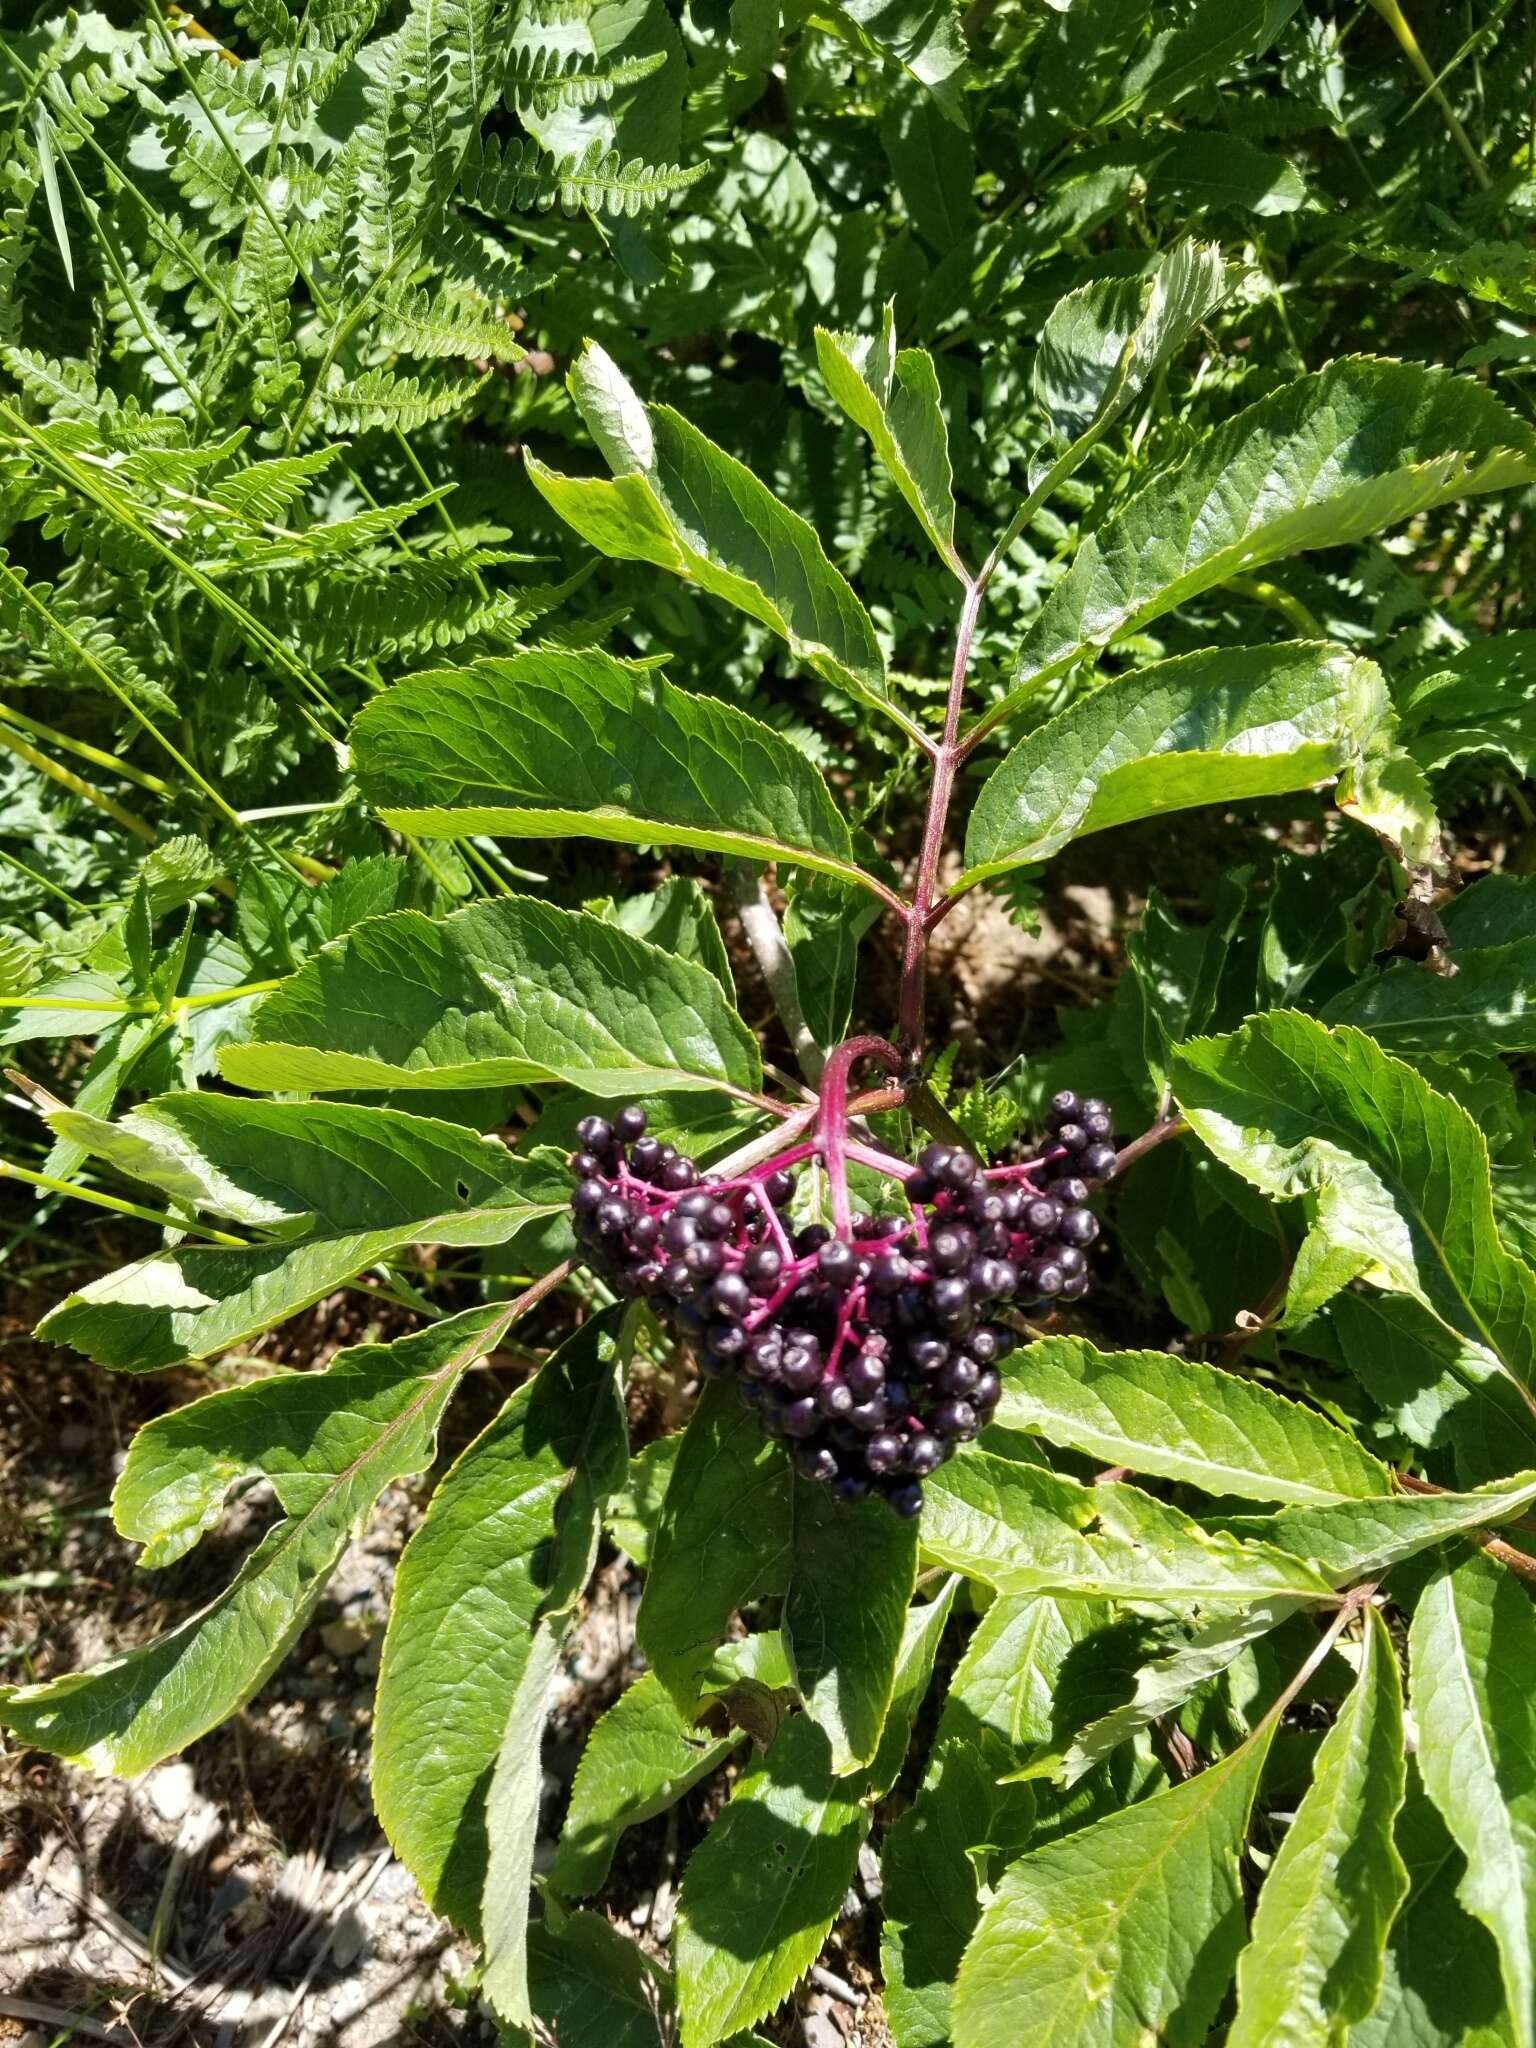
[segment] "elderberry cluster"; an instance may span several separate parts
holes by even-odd
[[[1005,1309],[1080,1299],[1088,1287],[1087,1251],[1100,1229],[1087,1203],[1091,1186],[1115,1166],[1106,1106],[1066,1091],[1054,1099],[1044,1156],[1025,1165],[984,1170],[964,1149],[930,1143],[905,1184],[913,1216],[854,1214],[846,1238],[817,1223],[792,1231],[785,1215],[795,1191],[795,1174],[774,1160],[734,1177],[712,1176],[646,1132],[645,1113],[633,1105],[579,1124],[572,1209],[585,1255],[621,1293],[646,1298],[693,1346],[706,1375],[734,1377],[741,1402],[759,1412],[766,1432],[789,1443],[798,1469],[849,1502],[877,1491],[903,1517],[920,1512],[923,1480],[990,1420],[1002,1391],[998,1365],[1016,1346],[1014,1332],[995,1318]]]

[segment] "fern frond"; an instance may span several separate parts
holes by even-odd
[[[461,410],[485,382],[485,377],[417,377],[375,368],[364,371],[352,379],[339,380],[323,394],[326,424],[336,431],[361,431],[381,426],[408,431],[427,422],[449,416]]]
[[[283,621],[285,630],[318,666],[366,657],[412,655],[483,638],[509,645],[542,607],[541,600],[528,590],[483,592],[470,573],[524,558],[491,548],[445,557],[391,557],[387,571],[361,576],[354,567],[327,567],[317,575],[263,585],[263,600]]]
[[[640,82],[665,66],[669,53],[664,49],[617,61],[603,69],[593,71],[577,70],[567,76],[547,79],[517,90],[516,99],[518,111],[542,116],[560,107],[585,108],[610,99],[616,91]]]
[[[329,468],[343,450],[337,446],[326,446],[300,456],[270,458],[253,463],[208,486],[206,496],[245,522],[271,524],[280,521],[311,483]]]
[[[557,204],[569,215],[586,210],[631,218],[661,205],[705,175],[710,166],[651,165],[638,158],[623,162],[617,150],[604,150],[599,140],[579,156],[555,161],[543,158],[530,146],[514,140],[503,147],[497,138],[484,138],[471,150],[460,179],[460,197],[477,210],[499,220],[518,213],[549,210]]]
[[[379,317],[378,340],[387,348],[418,357],[450,357],[511,363],[521,360],[525,351],[516,341],[504,315],[478,298],[448,296],[418,288],[386,304]]]
[[[8,344],[0,347],[0,361],[28,397],[54,417],[98,420],[102,411],[114,409],[116,401],[113,393],[100,394],[89,364],[80,359],[60,360],[47,358],[36,350]]]

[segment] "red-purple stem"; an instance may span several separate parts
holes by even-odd
[[[923,1045],[927,940],[950,802],[961,757],[959,727],[972,644],[986,585],[983,578],[968,585],[957,632],[943,734],[933,756],[932,781],[912,900],[905,913],[906,938],[903,961],[899,1017],[899,1042],[910,1060],[920,1056]]]
[[[848,1084],[853,1066],[865,1058],[877,1060],[888,1072],[899,1073],[903,1065],[902,1055],[888,1041],[874,1034],[863,1034],[844,1041],[829,1054],[821,1076],[818,1133],[830,1183],[834,1228],[846,1240],[851,1230],[851,1207],[847,1183],[848,1136],[847,1129]]]

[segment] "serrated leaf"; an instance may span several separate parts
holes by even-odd
[[[368,920],[315,954],[256,1013],[250,1042],[223,1050],[219,1063],[226,1078],[247,1087],[316,1090],[450,1088],[563,1079],[604,1096],[718,1085],[755,1089],[762,1079],[756,1044],[712,975],[586,913],[513,896],[474,906],[435,922],[413,911]]]
[[[1348,2023],[1366,2018],[1378,2001],[1387,1933],[1407,1890],[1407,1872],[1393,1841],[1393,1824],[1404,1793],[1403,1699],[1395,1649],[1380,1614],[1370,1607],[1358,1677],[1318,1752],[1310,1786],[1298,1807],[1262,1886],[1249,1944],[1237,1963],[1237,2017],[1227,2037],[1228,2048],[1308,2048],[1341,2038]]]
[[[899,2048],[938,2048],[950,2038],[951,1985],[981,1909],[976,1852],[1022,1845],[1035,1807],[1032,1788],[997,1782],[1030,1749],[1051,1739],[1053,1694],[1084,1617],[1096,1612],[1087,1603],[999,1597],[981,1619],[954,1673],[925,1776],[913,1804],[886,1835],[882,1856],[882,1999]]]
[[[562,1198],[535,1166],[463,1127],[382,1107],[245,1101],[209,1092],[163,1096],[111,1124],[69,1109],[52,1113],[57,1131],[191,1209],[208,1209],[281,1234],[246,1248],[183,1245],[126,1265],[65,1296],[39,1324],[39,1333],[115,1370],[146,1371],[242,1343],[338,1287],[358,1272],[414,1243],[481,1245],[504,1243],[528,1223],[555,1212]]]
[[[1079,1730],[1059,1759],[1059,1776],[1068,1787],[1152,1722],[1177,1711],[1198,1689],[1227,1669],[1254,1643],[1297,1613],[1302,1603],[1294,1596],[1274,1595],[1259,1600],[1235,1614],[1226,1615],[1197,1630],[1176,1648],[1137,1669],[1132,1698]]]
[[[1154,184],[1168,188],[1190,206],[1210,210],[1235,210],[1264,218],[1296,211],[1306,201],[1307,187],[1295,165],[1282,155],[1259,148],[1228,132],[1190,130],[1179,136],[1150,169]]]
[[[859,950],[863,936],[880,918],[880,906],[866,892],[821,876],[791,876],[788,881],[783,922],[784,939],[794,966],[796,985],[803,1015],[818,1048],[831,1048],[847,1035],[856,996]]]
[[[1274,1200],[1308,1196],[1313,1254],[1329,1261],[1330,1283],[1318,1289],[1313,1307],[1353,1277],[1414,1297],[1455,1335],[1480,1347],[1523,1388],[1536,1384],[1536,1273],[1502,1247],[1493,1217],[1486,1145],[1471,1117],[1409,1067],[1389,1057],[1367,1035],[1347,1027],[1329,1028],[1295,1013],[1274,1012],[1251,1020],[1230,1036],[1189,1042],[1174,1054],[1174,1093],[1189,1123],[1217,1156]]]
[[[542,1721],[543,1661],[558,1653],[562,1621],[585,1582],[596,1542],[601,1501],[623,1475],[626,1425],[617,1385],[624,1358],[624,1311],[616,1308],[584,1324],[514,1396],[444,1477],[400,1561],[380,1671],[373,1765],[374,1804],[395,1850],[434,1907],[466,1928],[478,1929],[488,1850],[485,1801],[520,1687],[523,1730]],[[526,1890],[506,1902],[512,1923],[526,1913]],[[504,1975],[515,1985],[519,1968],[513,1956]],[[542,1664],[529,1675],[537,1643]]]
[[[787,1584],[793,1527],[790,1468],[781,1448],[766,1437],[757,1418],[737,1403],[730,1389],[715,1382],[706,1387],[683,1436],[661,1507],[636,1625],[637,1641],[648,1661],[684,1713],[694,1710],[702,1677],[733,1613],[748,1601],[782,1592]]]
[[[1049,1593],[1185,1604],[1247,1603],[1274,1593],[1326,1599],[1330,1584],[1299,1558],[1260,1544],[1241,1544],[1222,1531],[1211,1531],[1134,1487],[1114,1482],[1091,1487],[973,1446],[927,1481],[921,1540],[925,1554],[1009,1594]]]
[[[1019,865],[1044,860],[1075,839],[1123,823],[1204,805],[1304,788],[1337,776],[1344,779],[1339,803],[1348,803],[1365,761],[1388,745],[1392,715],[1386,684],[1375,664],[1325,643],[1294,643],[1255,648],[1210,649],[1134,671],[1078,699],[1019,743],[983,784],[966,831],[965,868],[956,890]]]
[[[604,351],[592,344],[571,373],[572,388],[594,437],[614,473],[613,481],[562,477],[529,456],[528,475],[551,507],[593,546],[614,558],[646,561],[690,580],[778,632],[817,673],[869,702],[885,703],[885,664],[869,618],[846,581],[828,560],[812,527],[772,495],[748,468],[717,447],[669,407],[646,407]]]
[[[944,561],[964,583],[968,577],[954,544],[955,509],[947,433],[933,358],[923,349],[896,350],[893,303],[886,303],[878,336],[863,336],[815,330],[816,357],[831,395],[844,412],[869,436],[879,460]]]
[[[591,650],[484,658],[463,668],[416,674],[370,702],[353,724],[352,743],[359,786],[390,825],[430,838],[575,835],[644,845],[679,845],[805,865],[848,879],[865,880],[853,857],[847,824],[820,774],[800,749],[731,705],[677,690],[658,675]]]
[[[966,66],[966,41],[960,15],[952,0],[833,0],[827,11],[833,21],[846,23],[861,41],[896,64],[915,82],[926,89],[949,120],[964,126],[963,85]]]
[[[1382,1045],[1400,1053],[1521,1052],[1536,1048],[1536,882],[1527,876],[1488,876],[1455,900],[1447,930],[1451,942],[1447,970],[1439,973],[1428,963],[1399,959],[1334,996],[1321,1013],[1326,1022],[1351,1024],[1366,1031]]]
[[[1475,383],[1415,365],[1353,356],[1299,379],[1201,436],[1183,466],[1145,485],[1084,541],[1073,564],[1025,638],[1006,710],[1091,650],[1144,626],[1228,577],[1305,549],[1337,546],[1400,522],[1444,500],[1520,486],[1536,471],[1536,434]]]
[[[1458,1475],[1464,1484],[1474,1485],[1505,1474],[1511,1464],[1536,1467],[1536,1415],[1521,1389],[1497,1367],[1483,1347],[1458,1339],[1416,1302],[1404,1296],[1351,1289],[1335,1297],[1326,1312],[1343,1360],[1392,1428],[1421,1449],[1455,1448]]]
[[[643,1950],[599,1914],[584,1910],[555,1918],[549,1912],[528,1931],[528,1972],[531,2006],[542,2026],[552,2029],[562,2048],[663,2048],[657,2013],[665,2008],[668,1988],[666,1976]]]
[[[1186,1782],[1023,1856],[1007,1869],[965,1953],[954,1999],[954,2048],[1019,2048],[1019,2044],[1050,2041],[1062,2048],[1120,2048],[1152,2037],[1172,2048],[1196,2048],[1206,2040],[1244,1934],[1238,1858],[1268,1747],[1269,1723],[1238,1750]]]
[[[708,2048],[770,2012],[815,1959],[857,1869],[859,1847],[868,1828],[868,1806],[889,1791],[901,1770],[914,1720],[927,1688],[957,1582],[950,1580],[932,1602],[907,1614],[887,1723],[871,1767],[840,1779],[833,1772],[826,1737],[807,1715],[786,1720],[766,1754],[751,1767],[687,1867],[681,1894],[675,1953],[683,2048]]]
[[[621,1832],[665,1810],[728,1757],[745,1736],[737,1729],[722,1737],[707,1735],[687,1722],[653,1671],[638,1678],[597,1721],[588,1737],[572,1788],[570,1805],[558,1845],[552,1880],[557,1889],[573,1899],[589,1895],[604,1883]]]
[[[734,1001],[736,992],[729,956],[711,898],[693,877],[672,875],[652,890],[583,906],[672,955],[696,962],[715,976],[729,1000]],[[872,915],[878,915],[878,909],[871,905]],[[857,891],[859,902],[867,900]]]
[[[786,1651],[807,1712],[828,1737],[834,1773],[841,1775],[872,1761],[884,1728],[917,1567],[917,1535],[913,1524],[894,1516],[884,1501],[873,1497],[852,1505],[839,1503],[825,1487],[797,1479],[792,1492],[793,1529],[782,1625]]]
[[[1342,1503],[1324,1508],[1290,1508],[1268,1516],[1223,1516],[1220,1529],[1306,1560],[1338,1586],[1379,1577],[1395,1565],[1446,1539],[1497,1526],[1521,1515],[1536,1501],[1536,1474],[1524,1473],[1461,1493],[1398,1494],[1386,1499]]]
[[[1491,754],[1507,760],[1518,772],[1529,776],[1536,767],[1536,630],[1504,631],[1438,657],[1400,691],[1399,703],[1408,753],[1432,775],[1468,756]]]
[[[1457,1895],[1465,1909],[1488,1928],[1496,1942],[1513,2036],[1525,2048],[1536,2038],[1536,1700],[1536,1618],[1525,1590],[1505,1567],[1481,1555],[1458,1558],[1453,1553],[1421,1594],[1409,1629],[1409,1699],[1418,1735],[1417,1763],[1427,1790],[1467,1863]]]
[[[1373,2013],[1348,2031],[1349,2048],[1513,2048],[1514,2036],[1505,2006],[1496,1949],[1486,1929],[1464,1911],[1457,1898],[1466,1864],[1424,1788],[1418,1772],[1410,1758],[1406,1798],[1398,1818],[1396,1842],[1408,1872],[1409,1891],[1393,1925],[1384,1964],[1382,1991]]]
[[[1391,1476],[1385,1467],[1323,1416],[1256,1383],[1201,1363],[1159,1352],[1100,1353],[1082,1338],[1060,1337],[1040,1339],[1009,1360],[996,1420],[1138,1473],[1178,1480],[1215,1495],[1316,1504],[1391,1493]]]
[[[1095,280],[1069,293],[1054,306],[1042,329],[1033,372],[1034,393],[1062,443],[1073,442],[1095,423],[1112,385],[1111,419],[1127,408],[1163,363],[1171,359],[1234,289],[1239,273],[1224,262],[1219,245],[1184,239],[1163,255],[1148,276]],[[1133,353],[1117,379],[1128,343]]]
[[[127,1532],[159,1548],[159,1562],[179,1553],[216,1515],[226,1489],[237,1476],[269,1477],[287,1514],[258,1544],[226,1591],[174,1631],[88,1670],[0,1693],[0,1721],[28,1743],[104,1771],[134,1776],[196,1739],[246,1702],[277,1666],[310,1617],[343,1550],[386,1485],[431,1464],[438,1421],[462,1371],[494,1343],[508,1321],[505,1307],[475,1308],[394,1343],[343,1352],[324,1374],[295,1375],[221,1393],[165,1417],[123,1474],[118,1511]],[[152,1492],[157,1479],[170,1490],[166,1499]]]
[[[688,1862],[681,1893],[675,1952],[683,2048],[708,2048],[770,2012],[814,1961],[855,1873],[867,1823],[858,1779],[838,1780],[832,1772],[826,1737],[807,1716],[788,1719],[765,1756],[753,1763],[713,1827]]]

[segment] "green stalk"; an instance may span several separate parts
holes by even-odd
[[[1423,52],[1398,0],[1369,0],[1371,4],[1392,31],[1410,65],[1421,81],[1428,96],[1435,101],[1458,148],[1468,164],[1475,181],[1481,190],[1488,191],[1493,181]]]

